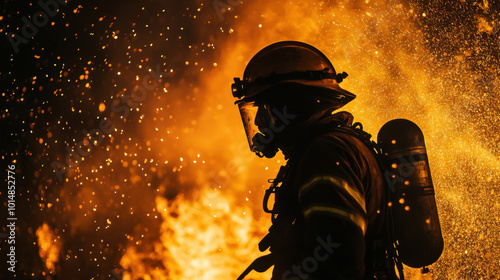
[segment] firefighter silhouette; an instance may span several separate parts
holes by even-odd
[[[238,279],[243,279],[252,269],[262,272],[274,265],[272,280],[291,279],[402,279],[402,265],[397,258],[387,226],[389,199],[380,162],[369,143],[370,135],[363,131],[361,124],[353,124],[353,114],[338,110],[355,98],[354,94],[338,86],[348,76],[345,72],[337,73],[328,58],[316,48],[304,43],[292,41],[283,41],[271,45],[258,52],[248,63],[242,79],[236,78],[232,88],[233,96],[238,99],[235,103],[239,108],[251,150],[261,157],[273,158],[280,149],[288,163],[283,166],[267,191],[264,200],[264,210],[271,214],[273,224],[259,245],[261,251],[271,250],[269,254],[255,260]],[[274,196],[274,205],[270,208],[268,199]]]

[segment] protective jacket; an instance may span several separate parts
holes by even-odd
[[[275,202],[273,210],[273,224],[268,235],[263,240],[260,245],[261,250],[269,248],[274,262],[273,280],[324,279],[373,279],[376,270],[384,265],[384,224],[386,205],[382,174],[376,157],[362,138],[351,126],[353,119],[351,113],[341,112],[321,119],[304,130],[293,148],[286,167],[282,169],[274,184],[275,188],[268,192],[275,192]]]

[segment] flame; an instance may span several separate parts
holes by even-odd
[[[253,256],[260,237],[264,232],[252,215],[249,207],[236,206],[231,198],[220,195],[207,197],[208,189],[199,200],[187,199],[183,194],[170,201],[158,195],[155,199],[157,209],[161,216],[162,223],[159,234],[159,240],[153,244],[150,251],[139,252],[133,247],[128,247],[120,263],[125,270],[124,279],[136,279],[140,277],[144,279],[207,279],[236,278],[238,271],[242,269],[241,265],[248,261],[248,256]]]
[[[39,254],[41,258],[45,263],[46,268],[52,273],[56,273],[56,267],[59,261],[61,246],[62,245],[60,241],[56,236],[56,235],[45,222],[43,225],[39,227],[36,231],[37,241],[38,239]]]

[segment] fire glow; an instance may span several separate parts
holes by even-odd
[[[500,183],[499,137],[483,128],[498,121],[499,99],[485,95],[499,89],[500,83],[494,75],[486,83],[463,64],[473,55],[467,51],[454,55],[453,63],[444,63],[424,45],[425,36],[415,23],[415,18],[428,17],[410,4],[396,1],[354,2],[305,1],[297,3],[284,1],[252,1],[222,8],[211,3],[197,4],[184,10],[182,19],[170,23],[163,6],[152,12],[142,6],[126,13],[134,16],[125,28],[113,27],[125,19],[102,16],[95,25],[102,23],[106,31],[100,49],[114,54],[100,63],[114,75],[109,80],[112,97],[100,98],[105,93],[91,79],[101,75],[92,57],[85,57],[83,65],[67,66],[56,80],[79,85],[68,92],[62,89],[53,93],[58,97],[74,96],[70,114],[83,114],[91,107],[94,113],[92,122],[84,122],[88,132],[105,117],[115,126],[81,163],[67,172],[63,185],[54,183],[57,179],[46,158],[35,176],[39,182],[36,202],[45,219],[36,231],[39,258],[45,265],[32,275],[68,279],[82,272],[82,278],[108,279],[119,274],[125,279],[235,279],[259,254],[257,245],[270,225],[270,218],[262,213],[261,202],[268,179],[273,179],[284,159],[280,158],[271,160],[259,159],[250,153],[230,88],[233,77],[240,77],[248,60],[264,46],[282,40],[304,41],[323,51],[339,72],[346,71],[350,76],[340,85],[358,96],[345,108],[374,135],[386,121],[396,118],[406,118],[418,123],[425,135],[445,245],[444,253],[428,274],[422,275],[419,270],[405,268],[409,279],[463,279],[498,276],[500,207],[497,187]],[[170,75],[148,93],[148,97],[134,106],[127,99],[127,117],[112,110],[112,102],[123,97],[122,93],[140,86],[148,67],[158,64]],[[73,147],[83,137],[62,117],[43,134],[35,135],[41,150],[62,144]],[[498,27],[482,16],[475,22],[478,34],[486,34]],[[42,125],[44,108],[32,114],[40,117],[29,121],[31,131]],[[269,271],[263,274],[251,273],[247,279],[271,279]],[[483,119],[473,119],[475,110],[486,112]],[[135,16],[146,12],[154,17],[147,20]],[[208,40],[200,43],[189,43],[197,36]],[[66,17],[77,16],[83,4]],[[63,141],[66,133],[74,140]],[[59,161],[66,156],[64,152],[58,155]],[[31,80],[34,89],[37,77]]]

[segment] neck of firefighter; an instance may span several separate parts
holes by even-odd
[[[276,123],[278,123],[277,127],[283,127],[283,130],[275,134],[276,140],[276,147],[282,152],[286,159],[290,158],[294,152],[294,148],[299,139],[301,130],[297,118],[299,115],[292,109],[295,112],[291,112],[288,106],[284,106],[282,107],[274,108],[275,118]]]
[[[289,159],[292,155],[294,150],[295,145],[297,141],[297,137],[298,135],[293,134],[291,129],[290,129],[283,131],[282,135],[280,135],[281,141],[279,141],[277,146],[282,152],[285,158],[285,159]]]
[[[294,123],[288,127],[277,136],[277,146],[281,151],[287,160],[294,154],[298,147],[297,146],[301,141],[301,140],[305,135],[303,134],[306,129],[305,123]]]

